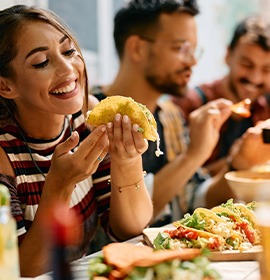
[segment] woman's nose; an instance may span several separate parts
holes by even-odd
[[[58,76],[60,76],[64,75],[69,74],[73,71],[73,67],[72,60],[71,58],[62,57],[57,60],[57,71],[56,71]]]

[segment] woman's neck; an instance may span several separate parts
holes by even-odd
[[[61,132],[63,128],[65,117],[64,115],[57,115],[53,118],[44,119],[40,118],[29,120],[29,118],[21,116],[22,115],[16,115],[15,118],[18,124],[22,130],[26,133],[28,137],[39,139],[52,139],[57,137]]]

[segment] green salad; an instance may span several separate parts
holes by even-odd
[[[210,267],[210,262],[206,256],[199,256],[187,261],[182,261],[178,259],[175,259],[171,261],[168,261],[157,264],[150,267],[135,267],[123,278],[115,278],[110,275],[114,268],[106,264],[103,257],[96,257],[90,260],[88,269],[90,280],[93,280],[95,276],[103,276],[109,279],[136,280],[177,280],[181,279],[190,280],[197,280],[204,279],[210,280],[221,279],[221,278],[218,272]]]

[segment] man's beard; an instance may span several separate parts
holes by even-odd
[[[151,86],[161,94],[169,94],[178,97],[184,96],[186,94],[187,90],[187,84],[185,85],[180,85],[173,82],[168,79],[165,81],[156,75],[152,74],[146,74],[145,78],[150,85]]]

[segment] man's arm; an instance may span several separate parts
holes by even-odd
[[[165,205],[169,202],[177,195],[196,171],[208,158],[211,154],[218,140],[220,127],[231,114],[230,110],[231,102],[223,99],[220,99],[215,101],[210,102],[194,111],[190,114],[190,118],[189,122],[190,126],[190,142],[187,151],[177,156],[175,160],[169,163],[165,166],[155,175],[154,182],[153,202],[154,208],[154,217],[165,207]]]

